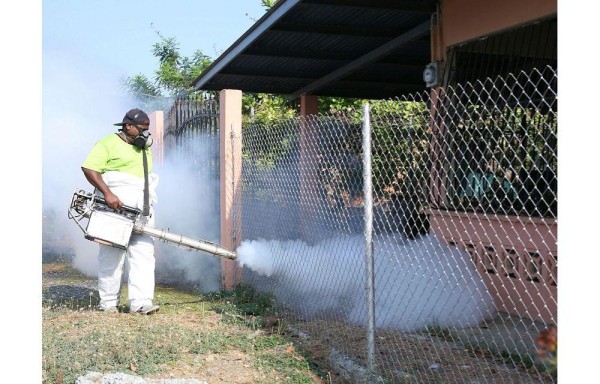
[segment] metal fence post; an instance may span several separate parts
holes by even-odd
[[[365,253],[366,287],[365,286],[368,319],[367,320],[368,374],[370,383],[374,382],[375,362],[374,363],[375,351],[375,309],[374,286],[374,266],[373,243],[373,212],[372,189],[371,146],[371,136],[370,113],[369,104],[365,103],[363,107],[363,168],[364,202],[364,219]]]

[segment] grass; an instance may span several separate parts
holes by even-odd
[[[77,377],[85,375],[91,371],[104,373],[119,372],[152,378],[171,377],[191,377],[209,381],[209,375],[225,378],[227,382],[252,383],[331,383],[327,373],[316,369],[294,346],[284,333],[281,322],[276,316],[272,298],[267,294],[261,294],[248,287],[238,286],[234,291],[205,294],[188,290],[158,285],[155,292],[155,303],[161,306],[160,312],[149,317],[124,313],[104,313],[97,311],[98,300],[97,291],[80,284],[90,281],[73,270],[53,263],[44,267],[44,280],[42,310],[42,354],[43,382],[50,384],[74,383]],[[120,311],[127,312],[127,305],[122,301]],[[126,284],[121,295],[126,298]]]

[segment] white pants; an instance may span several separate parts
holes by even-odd
[[[154,238],[133,233],[127,250],[105,245],[99,245],[98,288],[101,308],[107,308],[119,305],[121,284],[125,263],[127,263],[128,271],[128,299],[131,309],[152,304],[154,296],[155,276]],[[127,205],[135,207],[140,207],[143,200],[143,179],[140,181],[130,176],[115,172],[111,172],[103,175],[104,180],[118,197]],[[149,217],[140,219],[150,226],[154,226],[154,210],[151,205]],[[156,201],[153,189],[157,182],[157,177],[151,188],[151,204]]]
[[[100,308],[114,307],[119,305],[121,283],[125,262],[128,266],[128,300],[131,308],[135,308],[152,304],[154,295],[155,281],[155,275],[154,240],[147,236],[133,234],[128,249],[124,250],[106,245],[100,245],[98,277],[98,289],[100,297]]]

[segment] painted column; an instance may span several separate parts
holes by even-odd
[[[164,111],[154,111],[149,114],[150,121],[150,125],[149,129],[153,143],[152,144],[151,150],[154,164],[162,164],[164,160]]]
[[[242,105],[242,91],[227,89],[220,92],[220,243],[224,248],[234,251],[241,244],[241,173]],[[223,289],[231,290],[238,284],[242,282],[242,269],[236,261],[226,259],[222,259],[221,264]]]
[[[314,95],[302,95],[300,99],[300,115],[304,117],[308,115],[316,115],[318,112],[318,96]]]
[[[430,185],[430,194],[429,198],[432,206],[438,206],[439,202],[443,204],[445,197],[444,169],[445,159],[445,131],[443,121],[444,116],[443,111],[444,91],[445,82],[442,80],[440,84],[430,89],[430,120],[431,130],[430,155],[431,162]],[[444,42],[443,38],[442,19],[437,11],[432,19],[430,43],[431,47],[431,62],[441,62],[441,69],[447,66],[445,64],[446,59]],[[440,76],[444,77],[443,72]]]
[[[317,200],[318,193],[316,189],[318,184],[317,161],[317,130],[312,116],[318,114],[318,97],[314,95],[302,95],[300,107],[300,179],[300,229],[303,240],[307,241],[311,241],[316,234],[314,233],[315,229],[314,220],[317,214],[315,210],[319,203]]]
[[[150,121],[149,131],[152,139],[152,144],[151,149],[153,166],[163,164],[164,160],[164,111],[154,111],[148,114]],[[161,253],[160,247],[155,247],[155,257],[157,260],[162,256]]]

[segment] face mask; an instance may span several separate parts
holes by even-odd
[[[147,130],[143,130],[139,128],[136,125],[136,130],[137,128],[139,135],[134,137],[128,134],[123,130],[123,133],[131,139],[132,139],[132,145],[133,145],[141,149],[149,148],[152,145],[153,141],[151,137],[150,139],[150,134]]]
[[[141,149],[149,148],[152,144],[152,138],[150,138],[150,133],[147,131],[141,131],[140,134],[133,139],[133,145]]]

